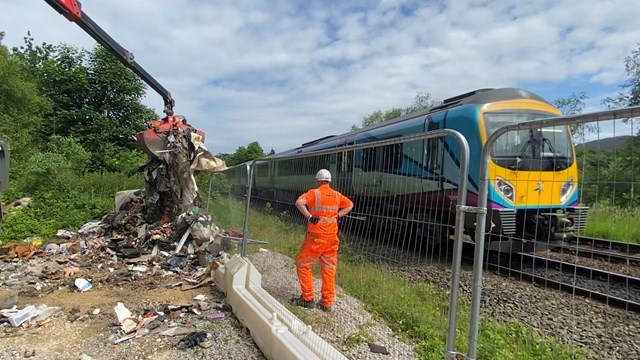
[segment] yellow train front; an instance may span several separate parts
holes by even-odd
[[[519,246],[528,242],[520,240],[534,240],[538,244],[555,243],[574,236],[576,231],[583,230],[587,219],[588,208],[579,205],[578,188],[578,167],[570,129],[563,125],[531,130],[511,131],[501,136],[492,147],[488,173],[489,183],[487,229],[491,228],[491,233],[502,236],[488,245],[491,250],[519,251]],[[484,145],[489,135],[501,127],[560,115],[559,110],[533,93],[519,89],[497,89],[477,94],[491,100],[477,106],[480,142]],[[477,162],[472,160],[471,170],[478,171],[473,164]]]

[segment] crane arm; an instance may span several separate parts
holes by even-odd
[[[165,88],[134,60],[134,55],[118,43],[82,11],[80,2],[76,0],[45,0],[48,4],[70,21],[75,23],[115,56],[124,65],[129,68],[162,97],[164,102],[164,112],[168,115],[173,115],[173,109],[175,102],[169,91]]]

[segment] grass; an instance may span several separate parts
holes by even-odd
[[[367,343],[375,343],[375,338],[368,332],[368,328],[373,325],[369,323],[365,323],[360,327],[358,331],[349,334],[344,341],[345,346],[348,348],[354,348],[362,344]]]
[[[36,191],[27,193],[14,190],[20,188],[20,182],[16,181],[5,195],[5,201],[13,200],[28,195],[34,200],[28,207],[8,214],[1,224],[0,242],[21,241],[29,237],[36,236],[45,240],[54,238],[57,229],[67,229],[75,231],[91,219],[99,219],[115,208],[114,198],[117,191],[144,188],[144,182],[142,176],[126,177],[118,173],[89,173],[81,175],[69,176],[54,182],[48,183],[49,179],[40,180],[44,185]]]
[[[349,251],[347,246],[341,245],[337,283],[350,295],[360,300],[369,312],[392,328],[403,340],[414,345],[420,359],[442,359],[445,351],[449,297],[447,293],[425,282],[410,282],[401,276],[392,274],[386,266],[367,262],[360,256]],[[478,354],[479,359],[579,359],[588,357],[585,350],[560,344],[552,339],[544,338],[535,331],[517,322],[503,323],[483,319],[480,326]],[[304,237],[304,227],[284,221],[270,212],[250,209],[249,238],[269,241],[269,245],[260,245],[293,257],[297,251]],[[211,201],[211,210],[215,222],[224,228],[242,229],[244,207],[242,203],[219,197]],[[458,321],[459,327],[457,349],[466,352],[467,331],[469,320],[469,299],[460,298]],[[345,342],[354,346],[369,338],[365,328],[355,333],[348,335]],[[313,322],[317,319],[307,319]]]
[[[640,219],[640,208],[622,208],[615,206],[596,204],[590,208],[585,230],[584,235],[593,237],[609,239],[620,241],[640,244],[640,227],[637,226],[637,219]]]

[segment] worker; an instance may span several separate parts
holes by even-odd
[[[312,271],[315,264],[319,261],[321,268],[322,285],[321,290],[322,297],[318,305],[320,309],[331,313],[335,298],[335,281],[339,243],[338,232],[338,219],[348,214],[353,209],[353,202],[336,190],[330,189],[331,173],[326,169],[322,169],[317,172],[315,179],[317,184],[317,188],[309,190],[298,198],[295,204],[298,209],[308,221],[306,237],[295,259],[296,270],[302,293],[300,297],[291,299],[292,304],[312,309],[315,305],[314,298],[313,276]]]

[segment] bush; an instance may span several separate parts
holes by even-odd
[[[19,241],[35,235],[45,238],[52,238],[58,229],[65,229],[76,230],[91,219],[98,219],[114,209],[114,196],[117,191],[142,188],[143,180],[141,175],[127,177],[117,173],[89,173],[80,175],[67,172],[63,174],[58,173],[53,177],[55,181],[48,181],[47,177],[39,177],[40,183],[33,193],[26,193],[34,198],[34,202],[28,207],[9,214],[2,225],[3,231],[0,237],[0,241]],[[36,179],[35,173],[29,175]],[[63,184],[62,179],[68,182]],[[61,191],[62,186],[65,190]]]

